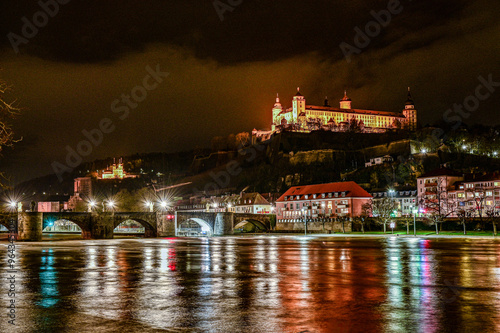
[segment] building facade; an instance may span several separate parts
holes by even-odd
[[[431,214],[435,211],[438,204],[441,208],[441,214],[450,217],[457,217],[460,212],[469,212],[471,216],[485,216],[489,213],[500,214],[500,174],[478,175],[464,175],[452,170],[442,168],[423,175],[417,179],[418,201],[421,212],[425,214]]]
[[[272,214],[272,206],[261,194],[254,192],[256,193],[242,193],[239,199],[234,206],[229,208],[229,211],[236,213],[266,214]]]
[[[319,222],[332,219],[341,218],[350,218],[362,215],[362,206],[366,203],[371,202],[372,196],[355,182],[350,181],[348,182],[342,182],[323,184],[299,186],[292,187],[281,196],[276,202],[276,217],[278,223],[304,223],[304,219],[313,222]]]
[[[465,180],[463,175],[453,170],[445,168],[439,168],[423,175],[417,178],[417,192],[419,209],[421,213],[428,214],[438,214],[444,216],[449,216],[453,215],[453,204],[448,194],[453,189],[456,182]]]
[[[345,91],[338,108],[330,106],[327,98],[325,98],[324,105],[320,106],[314,105],[307,105],[305,97],[301,94],[298,87],[297,92],[292,101],[292,106],[288,108],[283,107],[278,96],[272,110],[272,132],[279,131],[283,129],[302,132],[308,132],[321,129],[336,131],[345,131],[355,125],[359,131],[368,132],[383,132],[392,129],[402,128],[413,131],[417,128],[417,114],[412,97],[408,87],[408,97],[403,112],[394,112],[358,109],[353,109],[351,100]]]
[[[397,217],[413,215],[414,211],[418,209],[417,196],[417,189],[413,188],[412,189],[408,188],[409,189],[396,189],[384,191],[375,191],[370,193],[373,197],[373,201],[381,200],[388,197],[392,198],[396,201],[398,205],[397,212]]]
[[[486,216],[490,213],[500,214],[500,175],[496,174],[491,175],[479,176],[474,179],[462,181],[458,181],[454,184],[454,188],[448,192],[448,196],[453,203],[454,211],[454,216],[461,212],[469,212],[471,216]]]

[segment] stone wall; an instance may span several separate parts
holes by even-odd
[[[324,224],[321,222],[308,222],[307,224],[308,232],[319,233],[338,232],[342,232],[342,222],[325,222]],[[280,222],[276,224],[275,232],[281,232],[279,231],[290,232],[304,232],[304,222]],[[352,226],[351,222],[344,222],[345,232],[352,232]]]

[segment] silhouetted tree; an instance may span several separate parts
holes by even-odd
[[[16,101],[11,102],[7,101],[5,96],[11,87],[4,82],[0,80],[0,153],[3,147],[10,146],[18,140],[14,140],[14,133],[11,121],[19,112],[21,110],[15,106]],[[5,176],[0,172],[0,178]],[[0,182],[0,186],[2,186],[2,182]]]
[[[384,233],[386,233],[387,227],[387,223],[390,222],[393,213],[398,207],[397,201],[390,197],[385,197],[378,200],[373,200],[372,205],[371,211],[373,216],[378,223],[383,225],[384,229]]]

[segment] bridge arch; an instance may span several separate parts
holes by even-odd
[[[236,223],[236,225],[234,225],[234,229],[236,229],[240,228],[249,223],[256,227],[258,229],[265,231],[269,231],[268,227],[262,222],[258,220],[252,219],[245,219]]]
[[[42,230],[46,228],[49,224],[54,223],[61,220],[65,220],[73,223],[80,227],[82,236],[85,240],[86,239],[90,238],[91,233],[91,229],[89,217],[86,213],[43,213]]]
[[[72,230],[81,232],[83,230],[79,224],[75,222],[64,218],[59,218],[61,219],[52,220],[44,219],[43,221],[42,228],[42,232],[48,232],[45,230],[47,227],[51,227],[55,225],[59,222],[62,222],[66,224],[68,222],[72,224],[73,225],[77,226],[80,230]],[[68,230],[68,231],[72,231],[69,227]]]
[[[141,225],[145,228],[145,232],[144,233],[145,237],[156,237],[157,233],[156,225],[154,225],[150,222],[144,219],[139,218],[135,217],[128,217],[120,218],[115,216],[114,222],[113,225],[113,230],[115,230],[117,226],[126,221],[133,221],[140,224]]]
[[[18,220],[18,214],[16,213],[0,213],[0,225],[4,226],[7,230],[10,230],[10,226],[9,225],[12,220],[14,221],[15,226],[17,226]]]
[[[183,223],[191,221],[195,222],[201,226],[202,228],[202,230],[206,230],[207,232],[207,236],[211,237],[212,236],[213,236],[214,231],[212,226],[206,221],[200,218],[192,217],[190,217],[183,222],[179,224],[178,228],[180,228],[182,224]]]

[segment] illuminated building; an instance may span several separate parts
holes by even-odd
[[[322,184],[298,186],[292,187],[281,196],[276,202],[277,222],[292,222],[303,223],[304,218],[316,221],[338,217],[356,217],[362,214],[362,205],[371,201],[372,196],[355,182],[349,181],[347,182],[341,182]]]
[[[261,194],[257,193],[242,193],[235,206],[228,210],[237,213],[265,214],[271,214],[272,212],[271,210],[272,206]]]
[[[69,198],[67,206],[68,209],[75,210],[78,204],[83,202],[88,199],[92,197],[92,177],[79,177],[74,179],[74,194]]]
[[[284,108],[277,96],[272,112],[272,132],[279,131],[283,129],[300,132],[309,132],[313,130],[348,131],[354,124],[360,132],[384,132],[391,129],[406,129],[412,131],[416,130],[417,118],[417,112],[409,88],[404,110],[401,112],[394,112],[358,109],[353,109],[351,100],[345,91],[338,108],[330,106],[327,98],[325,98],[324,105],[320,106],[306,104],[306,100],[297,87],[297,92],[292,101],[292,107],[288,108]]]
[[[109,167],[105,170],[99,171],[97,174],[97,179],[117,179],[132,178],[136,178],[137,176],[138,175],[128,174],[126,173],[123,167],[123,163],[121,157],[118,164],[115,163],[115,159],[113,164],[109,169]]]
[[[370,193],[373,197],[373,202],[381,200],[388,197],[396,201],[398,206],[397,209],[397,216],[408,216],[413,214],[414,210],[418,207],[417,198],[417,188],[404,188],[394,189],[392,193],[390,190],[382,191],[375,191]]]
[[[420,176],[417,180],[418,195],[420,208],[424,214],[430,214],[435,211],[437,205],[441,205],[441,211],[451,217],[456,217],[458,212],[463,211],[468,211],[474,216],[485,216],[487,211],[491,211],[497,214],[500,212],[500,174],[493,174],[479,175],[475,174],[465,175],[453,170],[441,168]]]
[[[89,198],[92,194],[92,182],[91,177],[80,177],[74,179],[74,191],[75,195],[77,194],[81,197]]]

